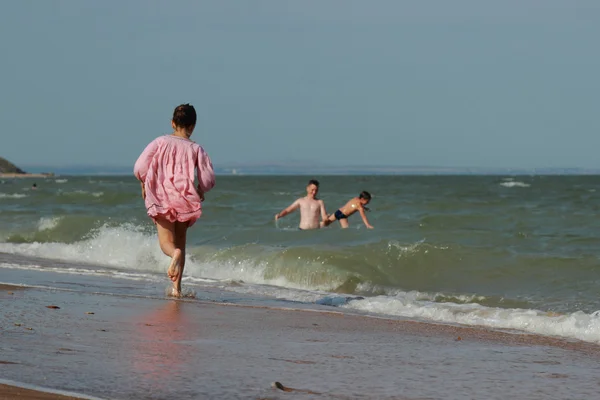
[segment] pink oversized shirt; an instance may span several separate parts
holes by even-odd
[[[202,192],[207,192],[215,186],[215,176],[211,160],[203,148],[191,140],[171,135],[164,135],[153,140],[145,149],[136,162],[134,168],[134,174],[144,185],[146,194],[145,203],[148,215],[155,220],[159,216],[171,222],[179,221],[184,222],[189,221],[189,226],[193,225],[202,213],[201,201],[195,185],[195,173],[196,169],[199,183],[199,187]]]

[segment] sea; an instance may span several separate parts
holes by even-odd
[[[600,342],[600,176],[476,176],[472,175],[388,176],[266,176],[218,175],[216,187],[206,195],[201,219],[188,231],[187,259],[183,281],[184,293],[192,297],[209,289],[259,299],[282,299],[288,306],[313,304],[388,318],[410,319],[443,324],[458,324]],[[146,215],[138,181],[132,176],[55,176],[42,179],[0,179],[0,283],[22,284],[1,278],[9,271],[24,271],[30,285],[36,272],[52,272],[63,280],[100,277],[109,282],[106,293],[120,293],[144,289],[162,297],[169,282],[165,274],[169,261],[159,248],[154,225]],[[337,223],[321,230],[299,231],[299,215],[295,212],[276,222],[273,216],[304,194],[308,179],[317,179],[321,182],[320,196],[330,214],[364,189],[373,195],[367,215],[375,230],[366,229],[357,213],[349,218],[350,228],[342,230]]]

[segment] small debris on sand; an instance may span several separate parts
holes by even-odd
[[[316,392],[314,392],[310,390],[302,389],[297,389],[289,387],[285,387],[284,385],[279,382],[276,381],[271,384],[272,387],[286,392],[300,392],[310,394],[320,395],[322,393]]]

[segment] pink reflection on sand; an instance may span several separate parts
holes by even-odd
[[[159,308],[151,312],[142,315],[133,322],[138,335],[132,338],[132,370],[155,389],[164,389],[172,385],[174,379],[189,377],[189,372],[186,368],[190,363],[191,358],[201,356],[196,349],[183,342],[200,337],[200,325],[193,320],[193,313],[185,312],[186,307],[193,307],[193,305],[178,301],[168,301]]]

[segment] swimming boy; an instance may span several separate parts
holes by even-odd
[[[370,192],[362,191],[359,196],[353,198],[342,207],[332,214],[323,222],[326,227],[338,219],[342,228],[348,228],[348,217],[357,212],[357,210],[360,214],[364,223],[368,229],[373,229],[366,216],[365,211],[368,210],[365,206],[370,203],[371,197]]]
[[[299,227],[301,230],[314,229],[320,228],[324,223],[327,217],[324,202],[316,198],[319,188],[319,182],[316,180],[310,180],[306,188],[306,196],[298,199],[288,207],[275,215],[275,221],[283,217],[300,208],[300,223]]]

